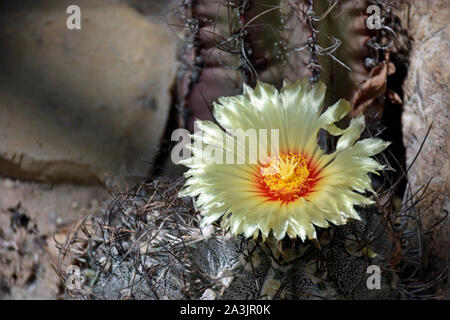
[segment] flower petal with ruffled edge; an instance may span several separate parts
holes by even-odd
[[[242,234],[247,237],[256,237],[261,233],[264,240],[271,232],[278,241],[287,235],[291,238],[312,239],[316,238],[315,226],[326,228],[329,224],[344,225],[349,218],[360,219],[353,206],[374,203],[363,194],[367,191],[374,192],[368,172],[376,173],[385,167],[370,157],[385,149],[390,144],[380,139],[369,138],[357,142],[366,124],[362,114],[352,120],[347,128],[341,129],[334,124],[347,115],[351,108],[348,102],[341,99],[322,113],[326,88],[322,82],[311,86],[306,79],[291,83],[285,83],[280,92],[273,86],[258,81],[254,90],[245,84],[242,96],[220,97],[214,105],[213,115],[222,128],[210,121],[196,121],[197,130],[192,136],[193,141],[189,146],[193,156],[180,162],[190,168],[185,174],[187,181],[179,195],[197,197],[196,204],[204,216],[202,227],[222,218],[222,228],[229,229],[234,234]],[[267,140],[268,150],[273,149],[278,158],[271,166],[277,170],[278,175],[268,178],[260,173],[264,165],[259,157],[257,163],[237,164],[237,154],[244,153],[249,160],[250,148],[222,129],[229,130],[267,129],[269,136]],[[328,155],[318,146],[317,137],[320,129],[324,129],[334,136],[340,136],[334,152]],[[271,145],[270,129],[279,129],[278,147]],[[205,153],[205,148],[214,148],[223,151],[219,154]],[[229,153],[234,163],[226,164],[226,157]],[[228,139],[234,142],[230,147],[224,142]],[[214,163],[217,158],[224,163]],[[258,147],[261,142],[258,136]]]

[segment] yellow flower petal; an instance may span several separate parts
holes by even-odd
[[[222,227],[235,234],[242,234],[246,237],[257,237],[260,233],[265,240],[271,233],[278,241],[287,235],[292,238],[299,237],[303,240],[316,238],[315,226],[325,228],[330,224],[343,225],[350,219],[361,219],[353,206],[370,204],[374,202],[363,195],[367,191],[374,192],[368,172],[376,173],[385,167],[370,157],[384,150],[390,143],[372,138],[356,142],[364,129],[364,116],[360,115],[351,121],[347,128],[340,129],[334,124],[343,118],[350,110],[350,103],[341,99],[322,113],[326,87],[322,82],[312,86],[305,79],[290,83],[286,82],[279,93],[273,86],[258,81],[254,90],[245,84],[243,95],[220,98],[214,105],[213,115],[219,124],[229,132],[225,132],[217,125],[208,121],[197,121],[198,131],[192,135],[193,141],[189,147],[192,151],[192,157],[181,162],[189,168],[185,175],[187,179],[181,195],[197,197],[196,204],[204,216],[202,227],[220,219]],[[249,163],[250,155],[254,150],[243,142],[236,139],[230,132],[239,129],[244,130],[255,129],[279,129],[279,147],[269,162],[264,162]],[[320,129],[326,129],[331,135],[340,136],[333,154],[324,154],[317,142],[317,136]],[[238,163],[238,153],[245,153],[245,163]],[[229,158],[233,163],[227,164],[227,153],[236,152]],[[263,141],[257,136],[258,149]],[[268,138],[268,150],[273,146]],[[231,146],[226,144],[227,139],[232,142]]]

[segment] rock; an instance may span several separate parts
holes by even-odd
[[[412,166],[408,173],[408,181],[412,190],[405,195],[406,199],[419,190],[415,200],[422,196],[423,187],[432,179],[425,193],[433,192],[416,205],[417,211],[422,213],[423,225],[427,229],[440,220],[448,213],[449,207],[448,193],[449,189],[449,151],[450,146],[449,131],[449,115],[448,115],[450,96],[449,92],[450,72],[448,53],[450,49],[449,38],[447,1],[440,0],[431,2],[420,1],[410,2],[410,6],[404,7],[402,21],[408,21],[407,29],[410,35],[414,39],[408,74],[404,84],[405,100],[402,118],[403,126],[403,138],[406,149],[406,158],[407,166]],[[442,257],[448,256],[448,249],[450,245],[450,226],[447,218],[443,225],[443,232],[438,236],[434,236],[437,241],[435,248],[442,253]],[[412,164],[431,125],[432,127],[420,153]]]
[[[129,6],[115,0],[82,0],[77,2],[81,9],[81,30],[68,30],[66,26],[67,8],[73,1],[57,1],[45,0],[38,3],[34,1],[3,1],[0,13],[0,145],[0,174],[13,177],[53,181],[104,182],[110,177],[118,175],[147,176],[157,153],[166,124],[171,103],[170,89],[175,76],[176,60],[176,42],[166,23],[150,21]]]

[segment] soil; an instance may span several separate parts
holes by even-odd
[[[107,191],[101,186],[53,185],[34,182],[27,182],[0,177],[0,299],[55,299],[60,297],[60,282],[54,267],[57,261],[58,253],[57,243],[64,242],[74,223],[83,216],[92,212],[98,212],[102,207],[108,195]]]

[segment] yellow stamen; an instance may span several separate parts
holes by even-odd
[[[273,158],[270,162],[264,165],[261,165],[259,176],[260,181],[264,190],[273,198],[287,202],[294,200],[302,196],[309,190],[310,172],[307,159],[302,154],[284,153],[280,153],[277,157]]]

